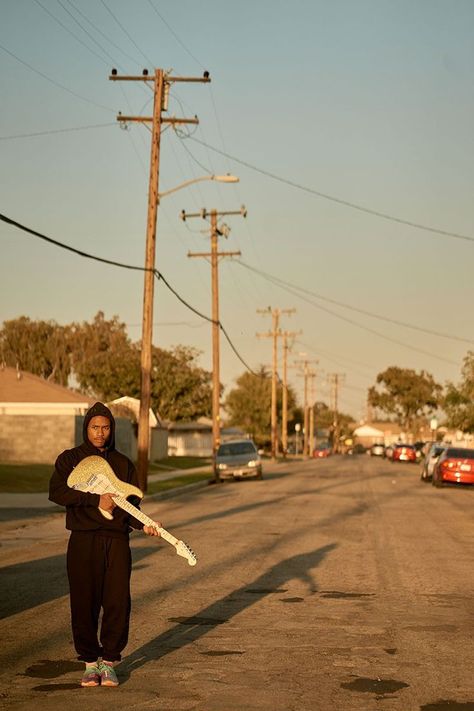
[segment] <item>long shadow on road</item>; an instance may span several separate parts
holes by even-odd
[[[5,567],[0,570],[0,581],[2,592],[0,603],[0,619],[2,619],[61,597],[69,592],[66,570],[66,554],[55,555],[37,560]],[[157,546],[144,546],[133,549],[133,559],[134,563],[160,550]]]
[[[120,667],[121,677],[128,678],[133,671],[153,660],[158,660],[173,651],[194,642],[219,625],[224,624],[268,595],[277,592],[282,592],[281,587],[290,580],[298,579],[314,589],[315,584],[310,571],[319,566],[328,553],[336,548],[337,543],[331,543],[308,553],[299,554],[280,562],[254,580],[214,602],[191,617],[171,618],[175,626],[151,640],[136,650],[123,661]]]

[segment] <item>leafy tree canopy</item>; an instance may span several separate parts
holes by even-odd
[[[16,319],[5,321],[0,332],[0,347],[1,359],[7,366],[16,367],[65,386],[71,373],[69,327],[65,326],[59,326],[55,321],[34,321],[27,317],[22,316]]]
[[[228,415],[228,421],[229,425],[239,426],[247,432],[259,444],[267,443],[270,439],[271,423],[271,393],[272,385],[271,376],[264,366],[260,366],[256,373],[244,372],[236,381],[237,387],[230,391],[225,401],[225,408]],[[289,385],[288,390],[288,418],[290,424],[296,405],[296,398],[294,390]],[[277,390],[277,408],[279,421],[281,421],[281,385]]]
[[[92,322],[73,323],[63,327],[52,321],[33,321],[24,316],[12,321],[5,321],[0,332],[0,343],[2,358],[7,365],[30,372],[66,386],[70,376],[74,376],[81,391],[105,401],[109,401],[125,395],[140,398],[140,343],[134,343],[128,337],[125,324],[116,316],[107,321],[103,312],[98,312]],[[198,366],[199,350],[186,346],[177,346],[169,350],[153,347],[152,352],[152,407],[163,419],[178,420],[190,420],[210,415],[212,398],[211,373]]]
[[[412,428],[417,417],[426,416],[434,412],[441,403],[441,386],[434,381],[433,376],[423,370],[418,373],[414,370],[392,366],[377,375],[376,383],[381,386],[381,390],[374,386],[369,389],[368,398],[369,404],[396,418],[397,422],[408,429]]]
[[[444,410],[447,416],[447,424],[466,433],[474,433],[474,352],[469,351],[464,359],[461,374],[461,382],[457,387],[451,383],[447,384],[444,402]]]

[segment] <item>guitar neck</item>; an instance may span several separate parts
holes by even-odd
[[[125,498],[121,496],[114,496],[114,502],[121,508],[145,525],[157,528],[162,538],[172,545],[177,546],[179,542],[175,537],[162,527],[157,527],[155,522],[153,520],[132,504]]]

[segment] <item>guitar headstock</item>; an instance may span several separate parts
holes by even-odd
[[[177,554],[187,559],[188,565],[192,566],[196,565],[197,561],[197,557],[190,547],[182,541],[179,541],[176,547]]]

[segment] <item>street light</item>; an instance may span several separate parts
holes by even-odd
[[[150,433],[149,428],[149,413],[151,397],[151,373],[153,318],[153,299],[154,239],[153,246],[149,245],[147,240],[145,281],[142,326],[141,375],[140,408],[138,422],[137,465],[138,478],[140,487],[146,490],[149,461]],[[199,177],[186,181],[171,189],[157,194],[155,206],[157,209],[161,198],[197,182],[211,180],[227,183],[234,183],[239,182],[239,178],[227,173],[226,175],[208,175]]]
[[[239,178],[235,176],[228,174],[223,175],[210,175],[202,176],[197,178],[191,179],[173,188],[158,194],[158,203],[161,198],[177,191],[186,186],[199,182],[208,180],[226,183],[235,183],[239,182]]]

